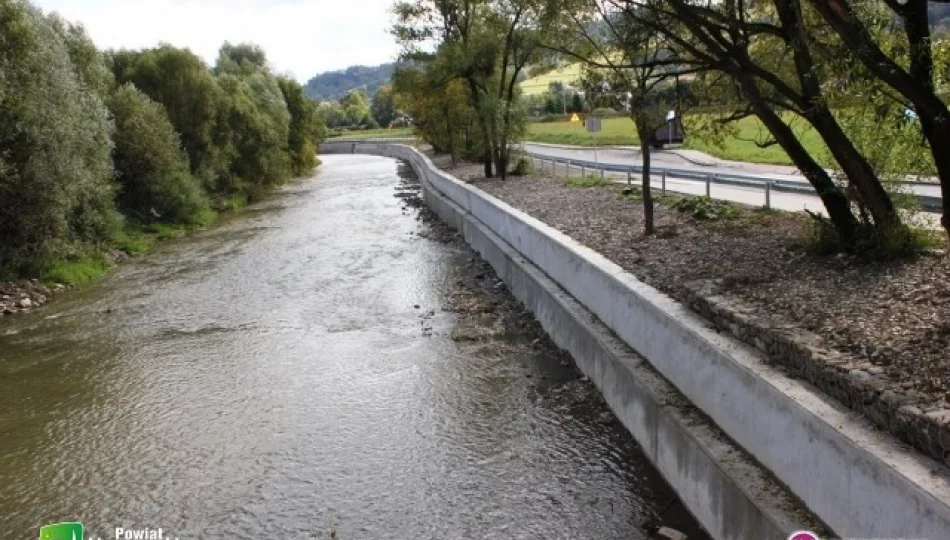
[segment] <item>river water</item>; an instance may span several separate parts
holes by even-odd
[[[83,521],[87,538],[114,538],[114,528],[162,529],[166,538],[370,539],[527,538],[645,539],[639,525],[656,516],[700,539],[698,528],[590,387],[574,372],[516,335],[492,335],[491,339],[457,340],[458,314],[444,309],[470,269],[472,254],[460,245],[423,238],[427,226],[394,195],[407,173],[396,161],[364,156],[326,156],[319,173],[216,227],[164,245],[89,288],[66,295],[40,310],[0,321],[0,539],[35,539],[40,525],[61,521]]]

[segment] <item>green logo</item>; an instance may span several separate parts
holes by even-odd
[[[39,540],[83,540],[83,525],[80,523],[60,523],[43,526],[40,530]]]

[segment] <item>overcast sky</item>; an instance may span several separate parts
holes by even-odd
[[[167,42],[176,46],[187,47],[213,65],[223,41],[256,43],[264,48],[273,67],[280,73],[290,73],[303,83],[318,72],[340,69],[355,64],[373,65],[392,61],[398,51],[388,31],[392,21],[389,9],[393,0],[32,0],[45,11],[57,11],[70,21],[82,23],[100,48],[140,48]]]

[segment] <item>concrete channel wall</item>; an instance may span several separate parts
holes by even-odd
[[[434,167],[429,159],[409,146],[373,143],[324,143],[322,153],[360,153],[387,156],[409,162],[423,183],[426,203],[488,260],[513,292],[535,315],[557,344],[572,353],[580,368],[593,380],[617,415],[694,515],[715,539],[785,539],[793,530],[818,527],[805,508],[842,538],[950,538],[950,475],[941,465],[904,448],[806,384],[782,375],[748,347],[713,330],[707,321],[640,281],[605,258],[554,229]]]

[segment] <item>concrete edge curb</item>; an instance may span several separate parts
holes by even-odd
[[[795,530],[819,527],[817,519],[800,509],[800,504],[763,469],[730,441],[640,357],[612,334],[586,309],[500,237],[429,185],[425,196],[427,205],[448,223],[458,225],[466,241],[490,263],[512,292],[536,317],[558,346],[570,352],[581,369],[599,388],[611,408],[691,512],[714,538],[725,540],[767,539],[784,540]]]
[[[512,245],[517,252],[536,265],[633,348],[746,451],[752,455],[840,535],[854,537],[912,537],[937,539],[950,537],[950,485],[946,469],[931,460],[908,451],[803,382],[788,377],[766,363],[749,348],[710,329],[702,318],[641,282],[599,254],[516,209],[436,169],[428,158],[409,148],[395,145],[360,144],[359,152],[386,155],[412,161],[420,160],[428,172],[429,184]],[[348,145],[339,151],[358,150]]]

